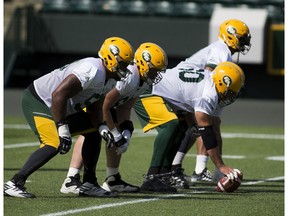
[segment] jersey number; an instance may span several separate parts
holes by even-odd
[[[184,82],[194,83],[198,83],[204,79],[204,73],[203,75],[204,70],[202,69],[180,69],[179,76],[180,79]]]

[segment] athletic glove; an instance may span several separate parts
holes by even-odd
[[[126,139],[126,142],[120,146],[118,147],[116,151],[117,155],[119,155],[127,151],[130,141],[131,137],[131,132],[129,130],[125,130],[122,132],[122,136]]]
[[[231,181],[239,181],[239,178],[238,174],[242,173],[237,169],[235,169],[227,175],[228,179]]]
[[[104,123],[103,123],[98,126],[98,130],[103,139],[106,141],[106,147],[109,148],[113,147],[114,144],[115,146],[115,141],[113,135],[110,131],[106,124]]]
[[[57,123],[58,131],[58,132],[60,143],[58,147],[60,154],[64,154],[68,153],[71,148],[72,142],[71,134],[70,133],[68,123],[67,125],[66,121],[61,121]]]
[[[113,135],[115,143],[115,145],[117,148],[125,144],[126,142],[126,140],[118,130],[116,127],[112,129],[111,132]]]

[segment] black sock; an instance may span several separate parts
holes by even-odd
[[[82,149],[82,155],[84,166],[83,183],[88,182],[93,184],[97,184],[96,171],[96,167],[98,160],[101,148],[101,142],[102,138],[100,134],[97,132],[92,132],[94,133],[84,134],[85,138]]]
[[[30,175],[41,167],[45,164],[52,158],[56,155],[57,155],[58,151],[57,149],[51,146],[46,145],[41,148],[38,149],[34,152],[31,155],[18,173],[11,179],[15,184],[24,185],[26,180]]]
[[[160,172],[160,174],[169,173],[171,169],[170,165],[169,167],[161,167]]]
[[[160,167],[150,167],[148,171],[147,175],[159,174],[160,172]]]
[[[172,165],[171,170],[172,171],[173,171],[179,168],[182,168],[182,164],[175,164],[177,165]]]

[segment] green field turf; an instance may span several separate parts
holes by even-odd
[[[59,190],[66,176],[72,152],[65,155],[58,155],[43,167],[29,177],[26,186],[28,191],[36,195],[37,199],[27,199],[4,197],[4,216],[65,215],[83,215],[87,216],[101,215],[110,216],[121,215],[152,216],[156,215],[175,216],[189,215],[218,216],[228,215],[233,216],[240,215],[247,216],[254,215],[265,216],[269,215],[274,216],[284,215],[284,128],[232,126],[223,125],[222,130],[224,139],[223,156],[224,162],[244,172],[244,180],[239,189],[233,193],[219,193],[215,191],[216,184],[198,184],[188,189],[179,190],[177,194],[144,194],[140,193],[132,194],[120,194],[119,198],[84,198],[73,195],[62,195]],[[15,129],[16,124],[26,124],[22,118],[5,118],[4,133],[4,181],[9,180],[22,166],[30,154],[37,148],[37,140],[32,132],[28,129]],[[150,133],[150,136],[142,137],[143,133],[139,132],[133,135],[129,149],[123,156],[120,170],[123,179],[133,184],[140,185],[148,168],[151,157],[155,133]],[[183,166],[187,175],[191,175],[194,169],[196,151],[194,146],[185,158]],[[105,153],[103,147],[97,168],[98,181],[101,185],[105,177]],[[208,165],[209,170],[213,171],[214,167],[210,159]],[[235,138],[228,137],[237,133],[239,137]],[[26,143],[32,143],[32,146],[22,146]],[[23,143],[21,147],[14,145]],[[267,160],[271,156],[273,160]]]

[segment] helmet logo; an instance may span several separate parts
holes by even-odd
[[[151,56],[149,52],[145,51],[142,53],[142,54],[143,59],[147,62],[150,62],[151,60]]]
[[[119,54],[119,48],[117,46],[113,45],[110,46],[110,51],[114,56]]]
[[[227,28],[227,32],[230,34],[235,35],[237,31],[236,30],[233,26],[228,26]]]
[[[224,77],[223,75],[223,81],[227,87],[227,88],[232,84],[232,80],[229,76],[225,75]]]

